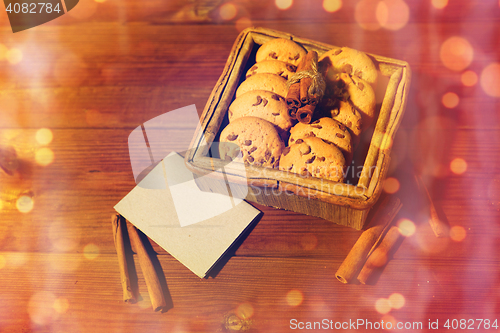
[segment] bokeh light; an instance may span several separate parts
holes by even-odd
[[[474,71],[470,70],[463,72],[461,76],[461,81],[464,86],[466,86],[470,87],[475,85],[478,81],[478,76]]]
[[[35,138],[37,142],[41,145],[47,145],[51,143],[53,139],[53,134],[51,130],[47,128],[40,128],[36,133]]]
[[[236,21],[235,25],[237,30],[241,32],[243,30],[252,26],[253,24],[250,18],[246,17],[242,17],[237,20]]]
[[[69,306],[69,301],[65,298],[57,298],[54,302],[53,307],[56,312],[61,314],[66,312],[68,310]]]
[[[325,11],[332,13],[337,11],[341,9],[342,7],[342,0],[323,0],[323,7]]]
[[[287,293],[286,298],[287,304],[291,306],[297,306],[301,304],[303,300],[303,295],[301,291],[294,289],[292,290],[291,290]]]
[[[402,0],[383,0],[378,3],[376,9],[376,17],[379,24],[384,28],[391,30],[398,30],[402,28],[407,24],[409,20],[410,12],[408,5]]]
[[[452,160],[450,164],[450,170],[455,174],[460,175],[466,172],[467,168],[467,163],[464,159],[460,158],[456,158]]]
[[[451,70],[456,71],[461,71],[465,69],[469,66],[473,59],[474,55],[474,51],[470,43],[464,38],[458,36],[454,36],[447,39],[442,45],[440,51],[440,58],[444,66]]]
[[[28,213],[32,210],[34,206],[34,202],[32,198],[31,197],[26,195],[23,195],[19,197],[16,202],[16,208],[22,213]]]
[[[375,310],[381,314],[386,314],[390,312],[391,310],[391,304],[389,300],[385,298],[379,298],[375,303]]]
[[[0,200],[0,212],[2,210],[3,206],[3,202],[4,201]]]
[[[220,17],[224,20],[231,20],[235,18],[237,14],[237,9],[235,5],[231,3],[225,3],[220,7],[219,12]]]
[[[54,155],[53,151],[50,148],[44,147],[37,150],[35,156],[36,163],[42,166],[46,166],[52,163],[54,159]]]
[[[492,97],[500,97],[500,63],[492,63],[485,67],[481,73],[480,80],[480,84],[482,88],[486,94]]]
[[[377,19],[376,15],[377,7],[379,3],[379,0],[362,0],[357,3],[355,10],[355,19],[360,27],[366,30],[376,30],[380,29],[380,25]]]
[[[392,309],[401,309],[405,304],[405,298],[402,294],[398,293],[393,293],[388,298]]]
[[[252,305],[250,303],[246,302],[239,305],[236,310],[236,315],[241,319],[248,319],[252,317],[254,313],[254,309]]]
[[[398,321],[393,316],[386,314],[381,319],[385,324],[384,323],[384,328],[387,330],[391,330],[397,328],[397,325]]]
[[[398,220],[397,225],[399,229],[401,234],[406,237],[412,236],[415,233],[416,229],[414,222],[408,219],[403,218],[403,219]]]
[[[23,52],[20,50],[16,48],[11,48],[6,52],[5,57],[9,63],[13,65],[17,64],[21,62],[23,58]]]
[[[432,6],[436,8],[437,9],[442,9],[446,7],[448,3],[448,0],[432,0],[431,2]]]
[[[400,183],[397,178],[392,177],[388,177],[384,182],[383,188],[384,192],[391,194],[397,193],[400,188]]]
[[[310,251],[316,248],[318,241],[317,236],[311,233],[307,233],[303,235],[300,242],[301,242],[301,247],[305,250]]]
[[[3,269],[6,265],[7,262],[5,256],[4,256],[0,254],[0,269]]]
[[[0,61],[5,60],[6,58],[6,54],[7,56],[8,49],[4,44],[0,43]]]
[[[88,74],[87,70],[87,66],[84,61],[74,54],[67,52],[56,60],[53,71],[53,74],[57,82],[62,86],[78,86],[86,79]],[[72,10],[70,13],[74,11]]]
[[[98,257],[99,255],[99,247],[96,245],[92,243],[91,243],[89,244],[88,244],[84,247],[83,254],[86,259],[92,260]]]
[[[28,305],[27,311],[33,323],[43,326],[50,324],[54,319],[56,319],[58,314],[55,310],[53,306],[57,298],[50,292],[46,291],[42,291],[34,294],[30,299]]]
[[[81,234],[81,230],[72,223],[67,221],[65,222],[59,221],[55,220],[57,221],[52,222],[48,229],[48,239],[49,239],[54,251],[59,252],[68,252],[73,250],[79,245],[80,241]]]
[[[286,10],[290,8],[293,4],[293,0],[275,0],[275,3],[278,9],[282,10]]]
[[[467,232],[466,231],[462,226],[453,226],[450,230],[450,234],[449,232],[450,238],[454,241],[459,242],[463,241],[466,237]]]
[[[96,1],[98,3],[103,3],[107,0],[93,0]]]
[[[448,92],[444,94],[442,98],[442,104],[447,108],[454,108],[458,106],[459,102],[459,97],[456,93],[450,92]]]

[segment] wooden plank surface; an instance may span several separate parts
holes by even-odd
[[[430,1],[409,0],[396,17],[404,16],[404,7],[409,10],[409,20],[399,29],[366,30],[359,23],[360,5],[368,6],[371,1],[343,1],[341,10],[329,14],[320,2],[295,0],[289,9],[280,10],[274,1],[213,1],[204,3],[184,0],[139,2],[135,0],[98,2],[83,0],[70,13],[43,25],[13,35],[6,14],[0,15],[0,43],[10,50],[21,50],[22,60],[0,56],[0,145],[14,145],[22,159],[22,176],[0,175],[0,332],[228,332],[222,322],[232,312],[249,319],[250,332],[294,332],[290,321],[319,322],[325,319],[343,323],[349,320],[423,322],[422,332],[429,332],[428,320],[444,324],[447,319],[500,319],[499,287],[500,143],[499,98],[487,94],[481,80],[483,71],[498,59],[500,8],[498,1],[450,1],[444,9],[433,8]],[[140,301],[136,304],[122,303],[120,278],[110,222],[113,206],[135,186],[127,148],[128,134],[143,122],[171,110],[194,104],[200,113],[222,71],[238,31],[250,25],[271,28],[332,45],[345,45],[375,54],[408,61],[413,73],[407,110],[394,142],[389,177],[398,178],[403,206],[396,219],[409,219],[415,224],[416,232],[402,241],[389,264],[369,285],[343,285],[334,278],[335,272],[361,233],[314,217],[254,205],[264,213],[243,240],[235,244],[209,279],[200,279],[153,242],[173,307],[164,313],[153,313],[142,273],[136,262]],[[428,203],[414,181],[414,172],[420,173],[440,214],[462,239],[435,239],[428,222]],[[440,56],[443,43],[452,36],[464,38],[473,50],[471,63],[459,72],[445,67]],[[21,214],[15,202],[24,193],[35,194],[32,211]],[[403,295],[405,304],[386,313],[379,306],[393,294]],[[36,163],[36,155],[44,146],[54,153],[54,161],[45,166]],[[45,146],[34,139],[40,127],[50,129],[54,139]],[[461,82],[461,74],[468,69],[477,74],[478,82],[468,87]],[[452,92],[459,98],[457,106],[444,106],[443,95]],[[466,163],[465,173],[454,173],[451,166],[462,160]],[[235,17],[224,20],[220,12],[235,9]],[[384,1],[390,10],[403,1]],[[349,331],[376,331],[363,326]],[[168,143],[175,149],[181,141]]]

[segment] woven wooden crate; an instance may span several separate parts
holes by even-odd
[[[291,39],[303,46],[306,50],[316,50],[320,56],[327,51],[338,47],[298,37],[285,33],[263,28],[248,28],[239,35],[235,42],[222,74],[211,94],[200,119],[200,126],[194,136],[190,149],[185,157],[186,166],[196,174],[211,176],[197,178],[197,184],[201,189],[221,193],[227,193],[228,181],[231,185],[232,195],[242,197],[252,202],[323,218],[330,221],[357,229],[362,229],[369,211],[379,198],[389,165],[393,139],[401,121],[407,102],[411,72],[406,62],[370,54],[387,86],[382,101],[378,106],[379,111],[377,120],[366,149],[358,149],[362,155],[356,153],[352,167],[360,170],[356,178],[356,184],[339,183],[314,177],[308,178],[274,169],[252,166],[246,166],[241,163],[232,163],[228,166],[225,162],[215,157],[209,157],[209,146],[218,139],[221,130],[228,122],[226,113],[234,97],[237,87],[245,78],[245,72],[255,63],[255,53],[259,46],[273,38],[282,38]]]

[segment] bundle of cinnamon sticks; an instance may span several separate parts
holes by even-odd
[[[121,278],[121,282],[123,290],[123,299],[125,302],[134,303],[137,301],[137,290],[132,286],[128,263],[133,260],[130,256],[132,255],[130,245],[127,241],[129,239],[137,254],[138,258],[144,277],[154,312],[160,311],[164,311],[168,309],[165,297],[164,292],[161,286],[160,279],[157,273],[153,262],[136,228],[132,225],[127,223],[125,218],[118,214],[114,214],[112,218],[113,235],[117,252]]]
[[[315,108],[321,98],[321,94],[315,86],[314,77],[316,75],[323,75],[317,71],[318,55],[316,51],[309,51],[302,61],[298,65],[296,74],[289,79],[289,89],[286,97],[286,101],[288,109],[288,114],[291,119],[296,119],[301,122],[307,124],[311,122]]]

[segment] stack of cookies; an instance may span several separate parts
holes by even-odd
[[[360,140],[360,136],[375,120],[375,95],[374,90],[377,80],[377,70],[371,59],[364,53],[345,47],[326,52],[319,59],[319,70],[324,74],[327,84],[325,95],[317,107],[310,124],[297,123],[289,117],[285,100],[288,91],[287,81],[297,70],[297,66],[308,53],[303,47],[291,40],[277,38],[263,44],[257,51],[254,64],[246,74],[246,78],[237,89],[235,98],[228,110],[229,123],[222,131],[220,136],[219,153],[221,159],[230,160],[241,158],[245,164],[279,169],[306,177],[316,177],[339,182],[344,181],[345,168],[351,163],[354,151]]]

